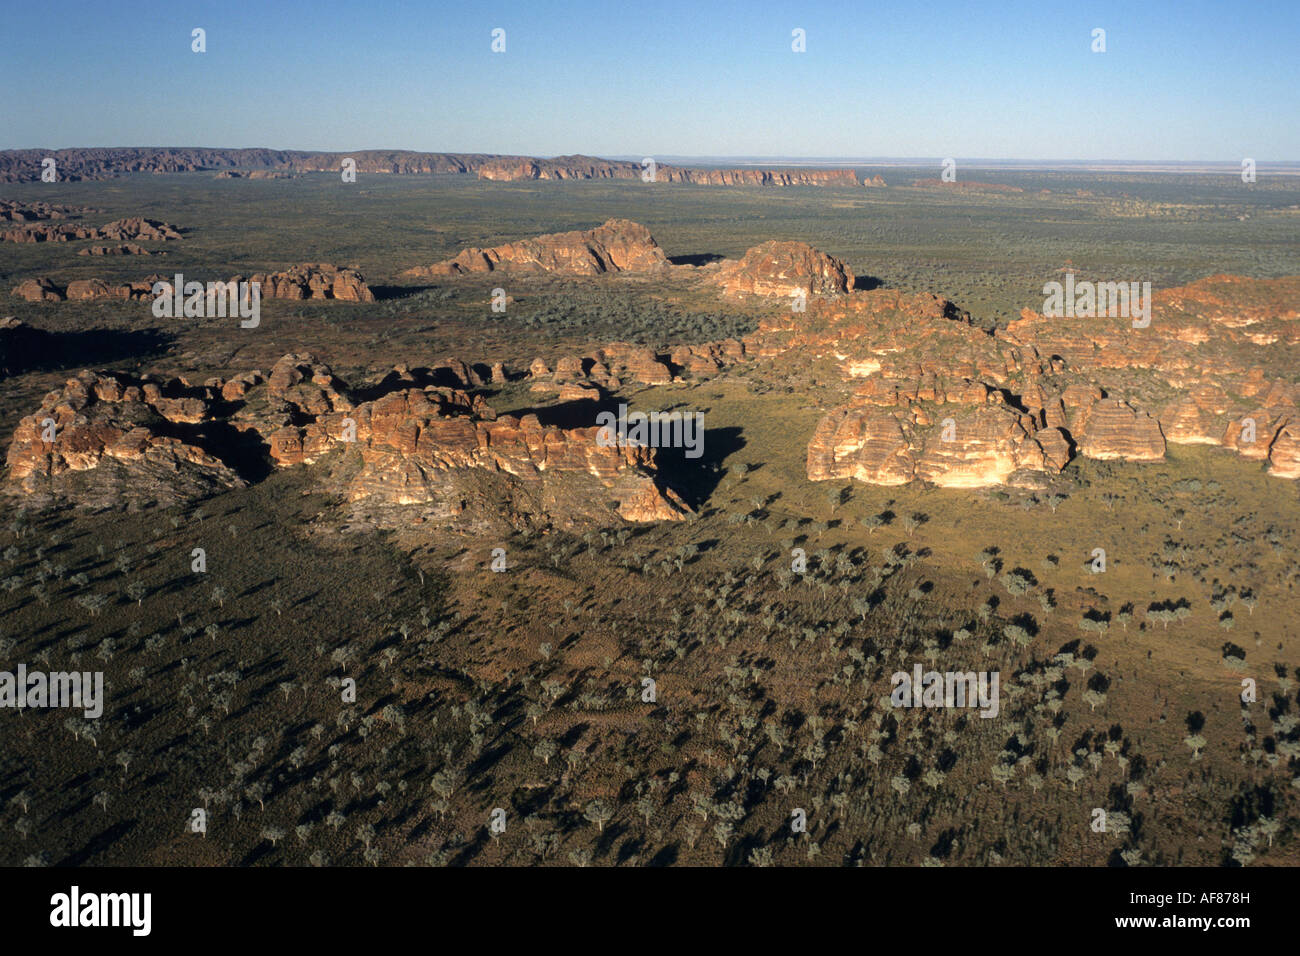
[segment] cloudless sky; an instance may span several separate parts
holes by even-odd
[[[1029,0],[858,2],[680,2],[676,0],[513,3],[271,0],[198,3],[181,0],[12,0],[0,15],[7,41],[0,63],[0,148],[98,146],[211,146],[346,150],[384,148],[539,155],[911,157],[1269,161],[1300,160],[1300,0],[1059,2]],[[190,31],[207,29],[207,53],[192,54]],[[1107,53],[1090,52],[1094,27],[1106,29]],[[791,52],[791,30],[806,30],[807,53]],[[506,30],[506,53],[491,53],[491,30]]]

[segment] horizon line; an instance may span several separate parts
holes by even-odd
[[[1099,164],[1118,164],[1152,166],[1189,165],[1239,167],[1244,159],[1251,158],[1257,165],[1300,166],[1300,159],[1278,160],[1247,157],[1232,159],[1162,159],[1034,157],[895,155],[884,154],[849,156],[758,154],[663,153],[650,158],[665,161],[729,162],[752,165],[835,163],[847,165],[903,164],[914,165],[941,164],[948,157],[965,164],[980,163],[1017,164],[1032,166]],[[0,153],[21,152],[92,150],[173,150],[196,149],[219,151],[240,151],[263,150],[278,152],[341,154],[352,152],[397,152],[440,155],[469,155],[550,160],[573,157],[640,163],[647,154],[573,152],[549,154],[534,152],[499,152],[469,149],[424,149],[396,146],[372,146],[341,149],[281,146],[214,146],[190,145],[134,145],[22,146],[0,147]]]

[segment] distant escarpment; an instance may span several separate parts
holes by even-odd
[[[260,479],[268,469],[308,466],[316,488],[335,495],[355,519],[403,529],[426,522],[466,529],[498,527],[587,527],[613,523],[679,520],[690,511],[657,477],[655,449],[598,443],[596,427],[563,428],[542,423],[536,414],[499,415],[468,389],[481,380],[473,369],[453,360],[417,373],[401,368],[380,383],[380,396],[360,402],[326,365],[309,354],[289,354],[268,370],[196,383],[106,372],[81,371],[19,423],[9,447],[3,492],[37,505],[60,504],[95,510],[183,502]]]
[[[405,271],[404,276],[438,276],[493,272],[542,273],[577,276],[587,276],[620,272],[658,272],[668,269],[667,258],[646,227],[624,219],[612,219],[594,229],[543,235],[489,248],[467,248],[450,260]]]
[[[349,152],[326,152],[264,149],[174,148],[79,148],[55,150],[29,149],[0,151],[0,182],[39,182],[45,160],[53,159],[59,181],[100,180],[133,173],[157,174],[208,171],[233,179],[265,179],[314,172],[340,172],[345,160],[352,160],[359,175],[475,174],[489,180],[640,179],[644,170],[640,163],[581,156],[546,158],[468,153],[429,153],[405,150],[360,150]],[[655,168],[655,183],[715,185],[770,186],[858,186],[856,175],[851,169],[679,167],[661,164]]]
[[[477,172],[479,178],[498,181],[534,180],[644,179],[649,175],[648,168],[637,162],[609,160],[583,156],[564,156],[551,159],[509,158],[494,159],[482,165]],[[653,182],[704,185],[783,186],[858,186],[856,175],[851,169],[827,169],[689,168],[660,164],[655,167]]]
[[[358,174],[464,174],[472,172],[493,157],[485,154],[426,153],[404,150],[360,150],[352,152],[327,152],[290,150],[165,147],[126,147],[120,148],[25,149],[0,151],[0,182],[39,182],[44,159],[53,159],[59,181],[101,180],[134,173],[163,174],[202,171],[241,170],[282,170],[290,172],[340,172],[344,158],[354,160]]]

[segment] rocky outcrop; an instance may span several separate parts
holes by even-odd
[[[182,385],[83,371],[59,389],[48,394],[36,412],[20,420],[8,450],[5,490],[38,504],[57,502],[93,509],[178,503],[243,485],[243,479],[223,461],[204,449],[199,432],[177,428],[177,423],[203,420],[207,408],[205,398],[185,394]]]
[[[39,277],[24,280],[12,290],[11,295],[29,302],[38,302],[61,301],[66,298],[63,289],[55,284],[47,277]]]
[[[292,179],[298,178],[302,174],[276,170],[224,170],[215,175],[215,179],[273,180]]]
[[[28,202],[0,199],[0,222],[16,222],[21,223],[48,220],[58,220],[71,217],[75,218],[97,211],[87,207],[75,207],[38,202]]]
[[[469,247],[451,260],[403,272],[408,276],[438,276],[501,271],[530,274],[544,273],[577,276],[589,276],[621,272],[658,272],[668,269],[667,259],[647,228],[637,223],[621,219],[611,219],[599,227],[589,230],[549,234],[485,249]]]
[[[357,302],[373,302],[375,297],[360,273],[355,270],[327,264],[303,264],[282,272],[255,274],[247,279],[242,276],[220,281],[238,284],[247,281],[260,283],[260,296],[267,299],[312,300],[331,300]],[[173,276],[153,275],[142,281],[125,283],[112,283],[96,278],[73,281],[65,288],[56,285],[47,278],[27,279],[12,290],[14,296],[30,301],[89,301],[106,300],[133,301],[152,300],[154,284],[160,282],[170,291]]]
[[[345,488],[348,499],[368,513],[398,506],[427,520],[483,523],[502,513],[512,525],[558,524],[564,526],[607,522],[619,518],[633,522],[679,520],[689,512],[677,496],[656,484],[652,472],[655,461],[654,449],[599,445],[596,428],[563,429],[542,425],[536,415],[503,416],[487,422],[467,413],[458,395],[428,389],[396,392],[356,409],[356,442],[363,466]],[[489,479],[484,486],[464,479],[481,471]]]
[[[577,385],[596,389],[596,394],[616,391],[628,384],[666,385],[688,377],[696,380],[711,377],[729,366],[745,361],[748,357],[745,344],[734,338],[711,343],[678,346],[666,355],[644,346],[621,342],[610,343],[586,355],[564,355],[555,360],[554,369],[540,357],[533,360],[527,372],[531,390],[540,393],[559,393],[563,401],[565,387]]]
[[[449,386],[395,387],[369,401],[357,402],[328,366],[309,353],[283,355],[267,374],[258,369],[230,379],[214,378],[199,386],[182,379],[168,380],[84,371],[47,396],[38,411],[22,420],[10,444],[4,493],[40,504],[56,503],[94,509],[187,501],[246,483],[235,463],[260,459],[272,467],[311,466],[316,488],[337,494],[357,515],[399,529],[430,520],[469,529],[509,524],[518,527],[583,527],[628,521],[681,520],[690,510],[656,475],[656,449],[599,444],[593,406],[591,427],[565,428],[542,424],[536,415],[498,417],[479,395]],[[477,377],[472,367],[448,359],[440,370]],[[411,381],[443,377],[435,369],[406,371]],[[10,329],[0,324],[0,345]]]
[[[804,242],[770,241],[748,250],[740,260],[725,260],[717,272],[707,280],[721,288],[723,294],[729,296],[762,296],[791,297],[801,292],[810,296],[843,295],[853,288],[855,278],[849,267],[839,260],[818,251]]]
[[[164,222],[140,217],[132,217],[114,221],[99,227],[94,238],[117,241],[132,240],[161,241],[177,240],[183,238],[179,229]]]
[[[260,283],[261,295],[265,298],[299,300],[331,300],[355,302],[373,302],[375,298],[361,274],[356,270],[323,263],[298,265],[282,272],[253,274],[247,281]],[[235,276],[233,283],[245,281],[243,276]]]
[[[1300,479],[1300,426],[1289,424],[1282,428],[1270,446],[1268,474],[1275,477],[1290,479]]]
[[[1134,327],[1130,318],[1048,318],[1028,310],[1005,329],[986,331],[942,298],[881,289],[810,302],[806,312],[775,310],[745,342],[746,353],[796,383],[833,367],[842,383],[826,391],[852,395],[848,404],[833,401],[808,445],[808,476],[823,481],[848,477],[889,485],[914,480],[969,486],[993,483],[1031,484],[1062,469],[1075,454],[1094,459],[1152,462],[1164,459],[1167,443],[1221,445],[1267,465],[1269,475],[1291,478],[1296,472],[1295,422],[1300,421],[1300,387],[1295,386],[1291,357],[1300,343],[1300,278],[1255,280],[1219,276],[1154,294],[1150,327]],[[935,443],[936,422],[952,424],[949,442]]]
[[[870,405],[848,406],[831,411],[818,425],[808,446],[806,468],[810,481],[853,479],[873,484],[897,485],[920,479],[941,487],[974,488],[1014,482],[1018,472],[1058,473],[1069,460],[1069,445],[1058,429],[1040,429],[1032,418],[1000,402],[943,409],[943,419],[917,406],[888,408]]]
[[[45,242],[62,242],[89,239],[119,241],[137,239],[149,241],[168,241],[182,238],[180,231],[164,222],[137,217],[113,221],[97,228],[77,225],[69,223],[27,225],[0,233],[0,242],[30,243]]]

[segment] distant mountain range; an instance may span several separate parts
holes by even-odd
[[[725,185],[832,185],[855,186],[860,184],[853,169],[781,169],[688,167],[596,158],[581,155],[546,158],[468,153],[437,153],[402,150],[361,150],[349,152],[171,147],[126,147],[116,148],[29,149],[0,151],[0,182],[40,181],[44,162],[53,158],[58,181],[101,180],[131,173],[163,173],[242,170],[294,173],[341,172],[345,160],[353,160],[357,174],[460,174],[500,181],[536,179],[634,179],[653,174],[655,182]]]

